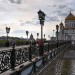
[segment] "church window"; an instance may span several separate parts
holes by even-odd
[[[73,29],[74,27],[74,22],[73,24]]]
[[[70,27],[72,27],[72,24],[70,24]]]
[[[72,24],[72,29],[73,27],[73,22]]]
[[[73,22],[72,24],[72,29],[73,27]]]
[[[74,26],[75,28],[75,23]]]
[[[73,27],[73,22],[72,24],[72,29]]]
[[[67,27],[67,24],[65,24],[65,27]]]
[[[71,22],[69,25],[69,29],[71,24]]]

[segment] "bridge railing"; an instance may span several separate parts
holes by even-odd
[[[69,46],[69,42],[67,42],[65,43],[58,47],[60,48],[56,49],[58,48],[54,48],[51,50],[46,54],[44,54],[44,56],[38,59],[34,59],[36,60],[27,65],[29,65],[31,66],[26,67],[28,68],[23,67],[20,71],[16,72],[21,75],[22,75],[26,74],[25,75],[43,75],[41,72],[46,65],[50,62],[63,50],[68,46]],[[45,71],[47,70],[46,68]],[[32,65],[30,65],[31,63]],[[30,68],[31,68],[31,69],[30,70]],[[40,74],[38,74],[38,73],[39,73]]]
[[[18,66],[28,61],[32,62],[28,64],[28,66],[27,65],[23,67],[22,71],[24,69],[25,72],[25,68],[27,71],[27,68],[31,69],[33,72],[31,73],[34,73],[38,71],[40,70],[38,69],[40,69],[47,63],[49,63],[47,62],[52,60],[50,59],[53,59],[64,47],[70,43],[71,42],[64,42],[66,43],[62,42],[64,43],[60,43],[59,49],[56,48],[56,44],[51,44],[47,43],[49,44],[44,44],[44,56],[43,56],[38,59],[37,57],[39,57],[39,46],[38,45],[36,46],[31,46],[30,44],[30,46],[16,47],[14,50],[13,48],[3,49],[0,50],[0,74],[6,71],[6,70],[13,69],[17,66]],[[34,58],[36,58],[36,60],[34,61],[31,60]],[[20,72],[22,73],[24,72]]]

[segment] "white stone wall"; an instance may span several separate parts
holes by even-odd
[[[75,28],[75,20],[73,21],[65,21],[65,27],[70,28]]]
[[[75,42],[75,30],[73,29],[74,30],[70,29],[68,30],[66,30],[63,32],[69,35],[69,40],[72,40],[72,44],[73,42],[75,44],[74,40]],[[65,27],[68,28],[75,28],[75,20],[72,21],[70,20],[66,21],[65,22]],[[66,36],[67,41],[68,40],[68,36]]]
[[[75,45],[75,30],[74,29],[64,30],[64,34],[62,33],[62,29],[60,29],[59,34],[59,38],[57,39],[62,40],[72,40],[72,44],[73,42]],[[65,21],[65,28],[75,28],[75,20],[67,20],[69,21]]]

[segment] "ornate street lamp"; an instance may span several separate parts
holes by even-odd
[[[45,33],[44,35],[44,44],[45,42]]]
[[[49,41],[50,39],[50,35],[48,35]]]
[[[45,13],[40,10],[36,13],[38,13],[38,17],[40,22],[41,28],[41,43],[42,41],[41,50],[41,55],[43,55],[43,29],[45,18]]]
[[[45,38],[45,33],[44,35],[44,40]]]
[[[44,41],[45,39],[45,33],[44,35]]]
[[[53,30],[53,38],[54,36],[54,31],[56,30]]]
[[[8,42],[8,35],[10,31],[10,26],[9,28],[7,27],[6,27],[7,39]]]
[[[41,41],[43,38],[43,29],[45,18],[45,16],[44,11],[43,13],[40,9],[37,13],[38,13],[39,21],[40,19],[41,31]]]
[[[37,41],[38,39],[39,33],[37,33]]]
[[[6,27],[7,39],[6,46],[8,47],[9,46],[8,35],[10,31],[10,27]]]
[[[59,27],[60,26],[56,25],[56,30],[58,31],[56,31],[57,43],[57,49],[58,47],[58,33]]]
[[[29,32],[27,31],[26,30],[27,39],[28,41],[28,36]]]

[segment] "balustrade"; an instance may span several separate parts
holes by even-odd
[[[44,54],[41,58],[36,60],[33,62],[32,60],[33,58],[37,58],[39,55],[39,46],[37,45],[38,46],[34,45],[31,45],[27,47],[23,47],[19,48],[21,47],[13,49],[11,48],[9,49],[8,47],[8,50],[1,50],[0,53],[0,73],[4,72],[5,71],[10,69],[14,69],[15,67],[24,63],[27,61],[31,61],[29,62],[34,63],[28,67],[27,68],[31,70],[30,71],[29,70],[27,74],[24,74],[25,75],[29,75],[32,71],[35,72],[36,72],[40,69],[47,63],[49,62],[60,52],[68,45],[69,45],[70,42],[64,42],[66,43],[62,42],[64,43],[60,43],[60,45],[57,50],[56,45],[57,44],[46,44],[48,43],[44,44]],[[25,71],[25,68],[24,71],[21,72],[21,75],[24,75],[22,74],[26,72]],[[27,69],[26,70],[27,71]]]

